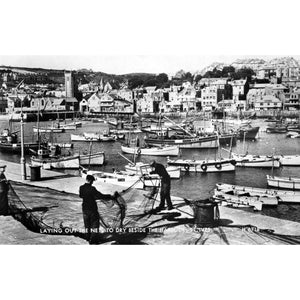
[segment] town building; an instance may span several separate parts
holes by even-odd
[[[262,96],[262,99],[257,100],[254,104],[254,110],[281,110],[282,108],[282,103],[278,98],[273,95],[266,95]]]

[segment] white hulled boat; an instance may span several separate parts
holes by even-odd
[[[180,167],[182,171],[193,172],[200,172],[204,173],[217,172],[230,172],[235,171],[235,161],[234,159],[230,159],[208,160],[188,160],[182,159],[172,160],[168,158],[167,162],[169,166],[176,166]]]
[[[179,147],[175,146],[169,146],[145,148],[136,147],[132,147],[121,145],[121,148],[122,152],[129,154],[140,155],[159,156],[178,156],[179,152]]]
[[[96,142],[100,141],[99,136],[97,135],[90,135],[92,134],[86,135],[87,134],[79,135],[71,134],[71,141],[87,142],[91,142],[92,141]]]
[[[300,166],[300,155],[280,155],[282,156],[277,156],[282,166]]]
[[[33,126],[33,132],[38,133],[60,133],[64,132],[64,129],[59,127],[52,126],[44,127],[39,127]]]
[[[270,156],[250,155],[251,154],[241,155],[233,153],[232,153],[232,158],[236,160],[236,166],[239,167],[243,167],[264,168],[279,168],[281,164],[280,163],[279,159],[276,157]]]
[[[273,176],[267,175],[267,178],[268,186],[285,189],[296,190],[300,190],[300,178],[298,177],[285,177]]]
[[[63,156],[51,156],[49,150],[39,149],[37,152],[37,156],[35,156],[31,157],[31,165],[34,166],[40,166],[44,169],[78,169],[79,167],[79,155]]]
[[[104,152],[94,152],[96,153],[86,154],[80,154],[79,159],[80,165],[103,165],[105,161],[105,156]]]
[[[300,192],[295,191],[288,191],[271,189],[267,189],[252,187],[233,185],[221,183],[216,185],[218,190],[221,191],[226,191],[226,193],[230,193],[240,195],[244,195],[246,194],[252,196],[260,196],[277,197],[279,202],[296,203],[300,203]]]

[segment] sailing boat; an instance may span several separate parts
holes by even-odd
[[[178,136],[174,135],[169,137],[167,130],[167,134],[162,140],[160,135],[156,134],[156,136],[152,137],[145,138],[145,143],[150,146],[158,146],[162,145],[177,146],[180,148],[190,149],[209,148],[218,148],[218,141],[216,135],[202,137],[198,137],[192,134],[188,131],[165,116],[164,117],[165,119],[173,123],[177,127],[187,134],[184,136]]]
[[[248,154],[248,151],[245,152],[245,140],[246,132],[244,132],[243,147],[243,154],[232,153],[232,157],[236,160],[236,166],[239,167],[243,167],[264,168],[278,168],[282,165],[281,164],[278,158],[273,155],[256,155]]]
[[[131,139],[131,132],[129,132],[128,140],[126,144],[121,145],[121,148],[122,152],[129,154],[138,155],[161,156],[178,156],[179,154],[179,148],[177,145],[171,146],[167,145],[165,147],[163,143],[160,143],[160,145],[156,147],[140,147],[138,137]]]
[[[39,147],[37,151],[31,150],[35,155],[31,157],[31,166],[40,166],[44,169],[79,169],[79,155],[75,155],[61,156],[61,148],[57,145],[55,148],[55,153],[53,154],[48,147],[41,145],[40,141],[39,118],[39,112],[38,110],[37,125],[36,127],[38,135],[38,141]]]
[[[5,152],[12,153],[16,153],[20,154],[21,152],[21,142],[19,142],[17,133],[20,131],[13,131],[12,126],[12,121],[10,118],[9,123],[9,128],[2,131],[0,135],[0,151]],[[24,143],[24,152],[28,154],[29,152],[30,154],[30,149],[32,149],[37,150],[39,147],[39,143],[34,142],[32,143]]]
[[[207,160],[209,159],[203,160],[183,160],[185,159],[170,160],[168,157],[167,161],[169,166],[180,166],[182,171],[191,172],[211,173],[214,172],[214,173],[219,172],[230,172],[235,171],[235,164],[236,164],[235,160],[230,157],[230,155],[228,159],[223,159],[220,154],[220,158],[215,157],[215,159]],[[218,153],[221,154],[220,147]]]

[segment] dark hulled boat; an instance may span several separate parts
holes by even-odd
[[[4,129],[0,136],[0,151],[3,152],[11,153],[16,154],[20,154],[21,152],[21,144],[18,140],[18,137],[16,133],[11,133],[9,129]],[[40,144],[36,142],[37,143],[24,143],[24,153],[29,154],[31,153],[30,149],[35,151],[39,148]]]
[[[260,128],[261,127],[257,127],[247,126],[246,127],[242,127],[238,129],[237,138],[243,140],[243,139],[250,140],[255,140],[257,135]]]

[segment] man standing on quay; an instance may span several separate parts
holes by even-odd
[[[158,174],[161,178],[161,186],[160,199],[160,203],[158,207],[157,206],[157,210],[163,210],[165,207],[165,200],[166,200],[168,208],[168,210],[170,210],[174,209],[173,205],[171,201],[170,193],[171,185],[171,180],[169,175],[166,169],[163,165],[158,163],[154,160],[151,165],[154,169],[150,174]]]
[[[92,185],[95,180],[94,176],[90,175],[86,175],[86,183],[79,188],[79,196],[83,199],[82,206],[84,225],[87,232],[87,238],[90,244],[95,244],[96,242],[97,233],[99,229],[100,223],[100,218],[96,201],[97,199],[104,200],[115,200],[118,196],[117,192],[113,195],[107,194],[103,194],[100,192]]]

